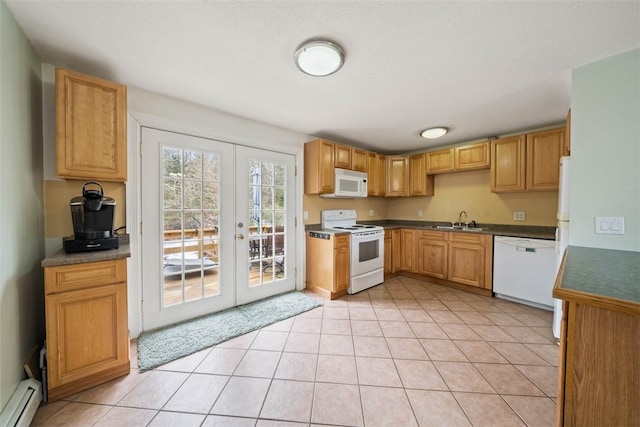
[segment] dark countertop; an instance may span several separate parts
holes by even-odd
[[[41,267],[51,267],[65,265],[85,263],[112,260],[116,259],[129,258],[131,255],[128,235],[126,236],[119,236],[120,240],[118,249],[112,249],[72,253],[66,253],[64,249],[60,249],[50,256],[44,259],[41,263]]]
[[[556,283],[553,293],[555,297],[567,300],[578,299],[587,299],[602,303],[610,302],[614,305],[623,305],[640,315],[640,252],[569,246],[565,254],[564,267],[560,283]]]
[[[514,237],[531,238],[549,240],[555,240],[555,227],[541,226],[528,226],[493,224],[478,224],[477,226],[484,229],[481,231],[469,231],[457,230],[437,229],[436,226],[447,226],[451,223],[447,223],[428,221],[389,220],[388,220],[380,220],[376,221],[358,221],[358,223],[378,225],[388,229],[395,229],[400,228],[422,230],[431,230],[480,234],[485,234]],[[306,230],[323,231],[319,223],[318,224],[306,225]]]

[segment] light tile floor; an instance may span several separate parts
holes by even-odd
[[[485,297],[401,276],[359,294],[332,301],[323,300],[324,306],[143,373],[137,371],[136,342],[132,343],[132,373],[127,376],[43,406],[37,412],[33,425],[46,426],[317,426],[550,426],[555,424],[558,353],[559,349],[551,333],[552,313],[499,299]]]

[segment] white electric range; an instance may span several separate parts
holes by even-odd
[[[324,230],[335,232],[347,232],[351,233],[350,250],[350,285],[347,291],[351,295],[384,282],[384,229],[380,226],[356,223],[357,215],[356,210],[323,210],[321,218],[321,225]]]

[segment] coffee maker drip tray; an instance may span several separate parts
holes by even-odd
[[[70,236],[63,239],[63,245],[65,252],[70,253],[84,252],[91,251],[111,249],[119,249],[119,240],[117,236],[105,238],[93,239],[75,239],[74,236]]]

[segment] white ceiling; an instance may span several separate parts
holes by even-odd
[[[80,71],[310,135],[318,136],[385,153],[417,151],[433,146],[417,135],[424,128],[439,125],[451,127],[451,132],[434,143],[440,145],[469,141],[563,122],[570,104],[571,69],[640,47],[640,0],[630,1],[273,1],[43,1],[3,0],[44,62]],[[346,63],[338,73],[327,77],[312,77],[299,72],[293,61],[294,52],[305,40],[324,37],[341,45],[346,53]]]

